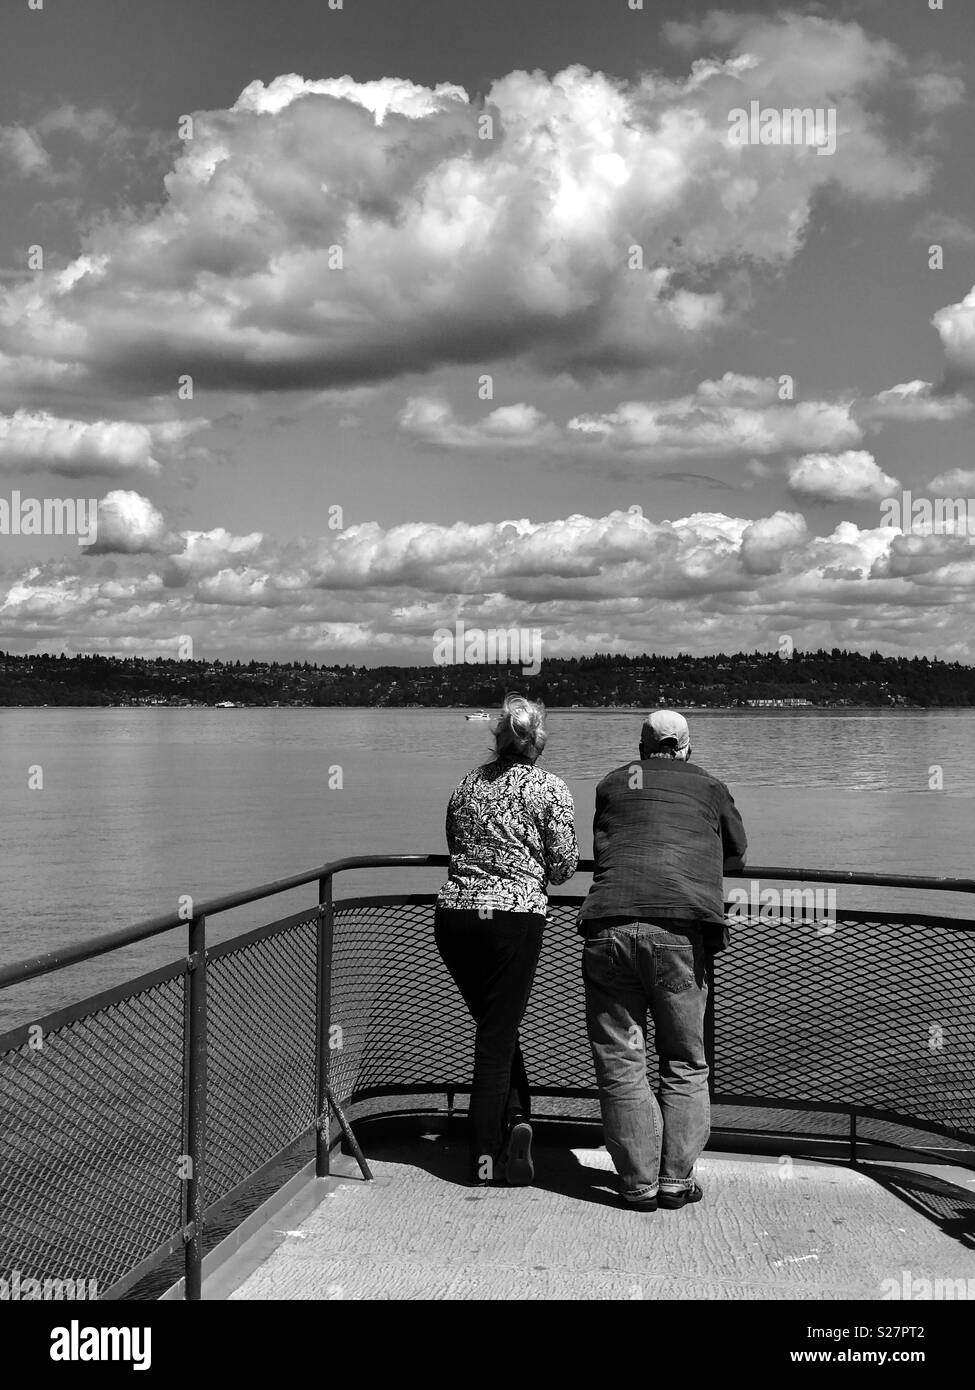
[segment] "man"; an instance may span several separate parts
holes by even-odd
[[[593,884],[579,914],[578,929],[585,938],[583,961],[588,1027],[599,1091],[606,1145],[618,1173],[625,1203],[643,1211],[679,1207],[701,1200],[704,1193],[694,1178],[694,1165],[710,1134],[710,1107],[703,1025],[712,955],[728,943],[723,904],[723,871],[743,867],[747,841],[741,818],[726,785],[689,761],[691,750],[687,721],[675,711],[659,710],[647,716],[640,739],[640,761],[619,767],[600,782],[596,792]],[[650,1090],[646,1070],[646,1030],[648,1010],[653,1022],[660,1077],[659,1102]]]

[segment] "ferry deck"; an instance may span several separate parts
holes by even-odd
[[[15,1027],[0,1038],[0,1263],[24,1280],[85,1280],[104,1299],[890,1300],[975,1297],[975,925],[970,908],[975,881],[752,867],[728,878],[780,886],[781,909],[736,916],[731,947],[716,958],[708,1014],[713,1136],[697,1170],[705,1200],[679,1211],[623,1209],[602,1137],[585,1028],[575,915],[581,895],[556,897],[521,1041],[536,1100],[535,1181],[529,1187],[472,1189],[465,1183],[465,1110],[474,1029],[432,942],[432,894],[402,892],[413,869],[446,865],[445,855],[352,857],[196,907],[190,922],[170,914],[0,970],[4,990],[151,938],[186,944],[180,958],[106,992]],[[220,913],[307,889],[309,907],[212,946],[207,937]],[[366,868],[402,891],[341,898],[342,873]],[[812,887],[828,884],[840,895],[836,918],[823,922]]]

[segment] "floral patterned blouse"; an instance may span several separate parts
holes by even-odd
[[[575,871],[578,861],[572,796],[566,784],[556,776],[524,762],[500,759],[471,770],[454,790],[447,807],[446,831],[450,860],[449,876],[436,901],[445,908],[468,910],[488,909],[547,914],[546,883],[563,884]]]

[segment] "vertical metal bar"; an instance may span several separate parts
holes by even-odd
[[[446,1091],[447,1106],[446,1127],[446,1132],[449,1137],[453,1131],[453,1124],[455,1117],[455,1096],[456,1092],[454,1087],[448,1087]]]
[[[317,938],[316,1027],[316,1083],[315,1106],[316,1144],[316,1177],[327,1177],[330,1169],[329,1132],[329,1043],[331,1000],[331,977],[334,923],[332,875],[328,874],[319,879],[319,922]]]
[[[709,1069],[708,1084],[710,1098],[714,1097],[716,1088],[715,1075],[715,1037],[714,954],[709,951],[707,964],[705,968],[708,988],[704,1021],[704,1037],[705,1053]]]
[[[205,915],[192,918],[189,925],[188,966],[186,981],[185,1049],[186,1105],[185,1158],[188,1162],[185,1184],[184,1270],[184,1298],[193,1301],[201,1300],[204,1245],[204,1178],[207,1078],[207,981]]]
[[[857,1117],[856,1112],[850,1111],[850,1160],[851,1164],[856,1165],[858,1161],[857,1148]]]

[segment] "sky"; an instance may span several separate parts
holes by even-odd
[[[0,650],[181,655],[291,661],[430,664],[442,628],[540,630],[545,655],[776,650],[784,633],[802,650],[836,647],[975,662],[975,198],[971,146],[975,6],[949,0],[851,0],[791,7],[627,0],[245,0],[6,0],[0,31]],[[97,503],[97,538],[16,532],[25,499]],[[776,136],[777,112],[820,112],[822,144]],[[930,526],[931,507],[949,499],[955,523]],[[732,113],[756,111],[745,139]]]

